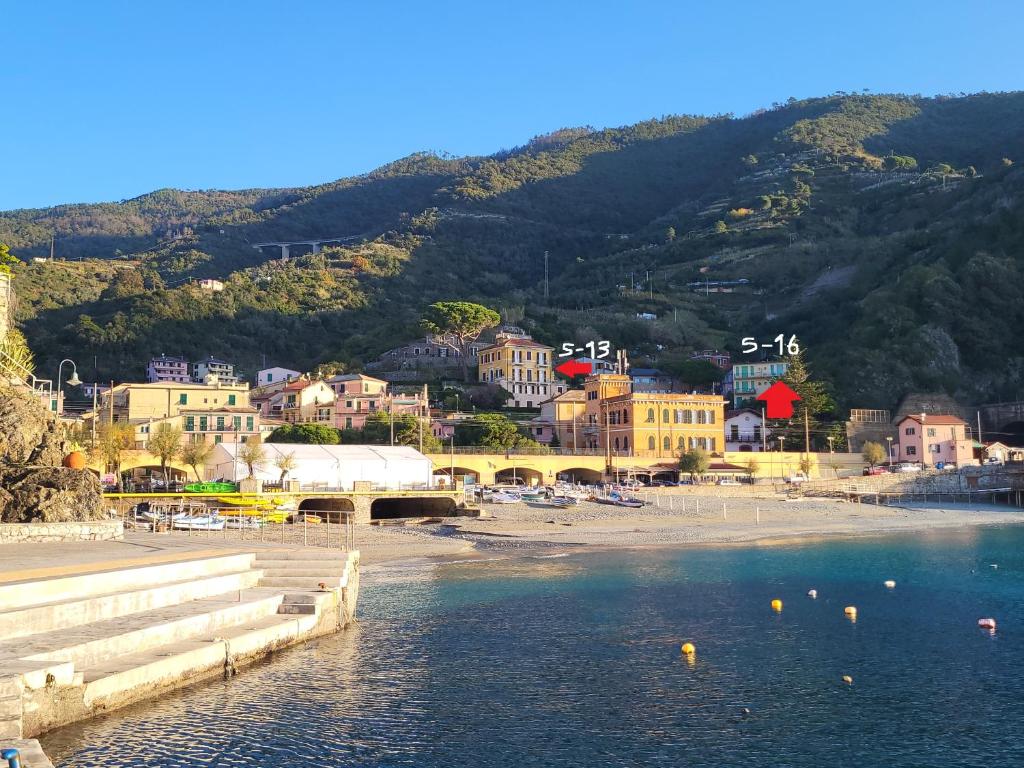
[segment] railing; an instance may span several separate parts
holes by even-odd
[[[494,448],[482,446],[456,446],[453,451],[457,455],[492,455],[496,454],[511,455],[547,455],[570,456],[600,456],[604,454],[602,450],[596,449],[548,447],[543,446],[532,447]],[[439,450],[436,455],[451,453],[453,449],[449,448],[445,450]]]

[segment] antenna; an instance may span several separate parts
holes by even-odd
[[[549,297],[549,253],[546,249],[544,252],[544,296],[546,302]]]

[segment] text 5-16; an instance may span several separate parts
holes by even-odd
[[[769,343],[760,343],[753,337],[744,337],[742,340],[742,352],[745,354],[751,354],[763,349],[777,349],[778,355],[782,356],[787,354],[792,355],[796,355],[801,351],[795,335],[791,335],[786,342],[784,334],[780,333]]]

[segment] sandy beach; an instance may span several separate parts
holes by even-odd
[[[479,557],[489,553],[546,548],[686,546],[690,545],[769,544],[819,537],[859,536],[911,531],[922,531],[1024,522],[1024,510],[1006,506],[971,504],[880,506],[817,498],[787,500],[707,497],[672,498],[671,507],[666,497],[637,510],[584,502],[568,510],[521,503],[501,505],[483,504],[485,516],[448,518],[441,523],[374,526],[361,527],[356,538],[364,563],[369,566],[426,558],[443,560]]]

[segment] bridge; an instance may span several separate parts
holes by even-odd
[[[318,253],[322,245],[326,243],[343,243],[356,241],[362,238],[361,236],[339,236],[305,240],[289,241],[273,241],[256,243],[251,246],[257,250],[261,250],[265,247],[276,247],[281,249],[281,260],[287,260],[290,255],[290,248],[293,246],[311,246],[313,255]]]
[[[1014,446],[1024,446],[1024,401],[1011,401],[1007,402],[981,405],[978,409],[981,419],[982,438],[987,442],[998,441]]]

